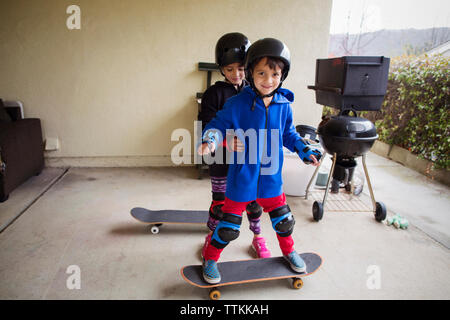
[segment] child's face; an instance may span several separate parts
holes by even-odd
[[[234,85],[241,85],[243,80],[245,76],[244,66],[236,62],[228,65],[224,67],[222,67],[222,71],[228,81],[232,83]]]
[[[267,58],[262,58],[259,62],[254,68],[253,73],[253,77],[254,85],[261,95],[265,95],[269,94],[273,91],[278,88],[281,80],[282,71],[280,67],[276,65],[275,69],[271,69],[267,62]]]

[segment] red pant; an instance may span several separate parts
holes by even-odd
[[[286,198],[284,193],[280,194],[282,195],[276,197],[270,198],[259,198],[255,201],[263,208],[264,212],[269,212],[274,210],[286,204]],[[245,211],[247,204],[252,201],[244,202],[236,202],[226,197],[222,210],[225,213],[232,213],[237,215],[242,216],[242,212]],[[291,236],[286,237],[282,237],[277,234],[278,241],[283,255],[287,255],[294,250],[294,242]],[[205,260],[218,260],[223,249],[219,249],[215,247],[209,243],[204,256]]]

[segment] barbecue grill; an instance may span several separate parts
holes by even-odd
[[[378,138],[375,125],[370,121],[357,115],[359,111],[379,111],[386,92],[389,66],[390,59],[385,57],[351,56],[346,56],[341,58],[323,59],[317,59],[316,66],[315,85],[307,87],[316,91],[316,103],[341,110],[337,116],[323,117],[317,131],[320,142],[324,149],[325,153],[332,155],[332,165],[325,190],[323,201],[315,201],[313,205],[313,216],[315,221],[321,221],[332,177],[341,181],[345,169],[353,169],[356,165],[355,158],[361,157],[376,220],[383,221],[386,217],[386,207],[381,201],[376,203],[366,164],[366,154]],[[307,198],[310,185],[317,175],[320,165],[315,171],[307,187],[306,194]]]

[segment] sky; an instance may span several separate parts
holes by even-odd
[[[450,27],[450,0],[333,0],[332,12],[330,30],[331,34],[351,32],[350,33],[370,32],[385,29],[406,29],[410,28],[421,29],[437,27]],[[364,12],[364,22],[361,26],[361,18]]]

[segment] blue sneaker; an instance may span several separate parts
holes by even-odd
[[[213,260],[208,260],[204,262],[203,267],[203,277],[206,282],[210,284],[216,284],[220,282],[221,281],[221,277],[217,266],[217,262]]]
[[[289,255],[283,257],[289,262],[289,263],[293,271],[300,273],[306,273],[306,265],[304,261],[296,251],[294,249],[294,251],[289,254]]]

